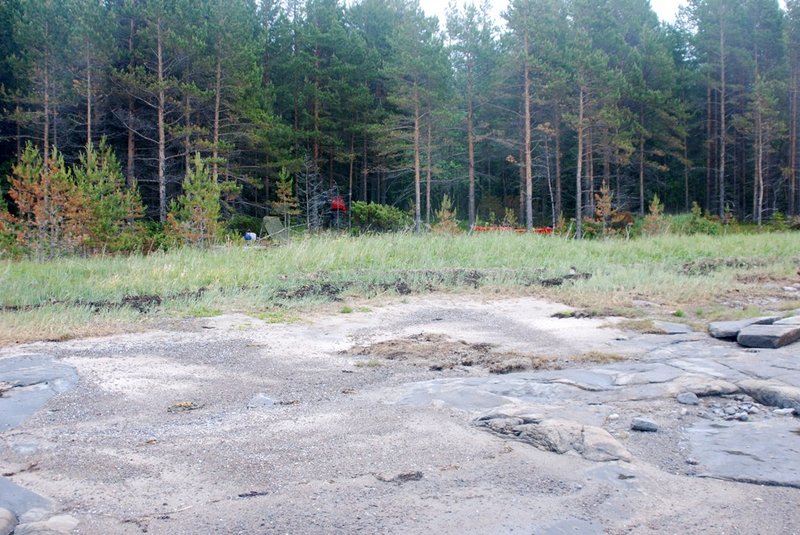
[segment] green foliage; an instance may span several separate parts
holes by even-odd
[[[776,210],[772,215],[769,226],[771,231],[781,232],[786,231],[790,228],[782,211]]]
[[[202,246],[208,246],[216,242],[220,237],[222,227],[220,222],[221,206],[221,195],[237,193],[239,188],[230,182],[219,183],[215,181],[199,153],[195,153],[194,167],[186,177],[183,183],[183,194],[172,202],[168,219],[169,231],[182,237],[189,243]]]
[[[692,205],[690,218],[686,229],[686,233],[691,235],[696,234],[718,235],[722,233],[722,225],[717,221],[713,221],[706,217],[704,217],[702,210],[697,202],[693,202]]]
[[[241,237],[247,232],[251,232],[258,233],[262,223],[261,219],[253,216],[237,213],[230,218],[226,223],[226,227],[228,231],[236,236]]]
[[[361,201],[357,201],[352,204],[351,210],[352,212],[353,230],[359,233],[376,232],[388,232],[406,230],[413,224],[413,219],[406,213],[396,207],[374,203],[368,203]]]
[[[502,220],[500,224],[504,227],[516,228],[519,224],[517,214],[515,210],[510,208],[504,208],[504,215]]]
[[[445,194],[442,199],[439,209],[435,212],[436,222],[433,227],[433,231],[436,233],[445,234],[456,234],[460,232],[456,217],[456,213],[449,195]]]
[[[124,177],[119,164],[111,148],[103,137],[97,151],[90,143],[80,157],[79,163],[73,166],[72,172],[76,186],[89,203],[88,208],[91,214],[91,221],[89,225],[89,234],[84,245],[90,251],[116,252],[136,250],[141,241],[141,230],[136,221],[143,216],[143,209],[137,189],[126,190]]]
[[[298,201],[294,193],[293,180],[287,169],[283,168],[278,175],[278,180],[276,184],[276,200],[272,204],[272,209],[274,213],[283,216],[284,220],[284,227],[287,231],[287,237],[291,235],[291,216],[296,215],[300,213]]]

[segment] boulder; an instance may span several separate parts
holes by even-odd
[[[800,315],[796,316],[794,316],[782,319],[775,322],[774,325],[800,325]]]
[[[735,339],[741,330],[752,325],[770,325],[781,318],[774,316],[761,317],[735,321],[723,321],[710,323],[708,329],[710,336],[720,339]]]
[[[646,432],[658,432],[658,427],[657,423],[652,420],[645,418],[641,417],[637,417],[632,420],[631,429],[635,431]]]
[[[698,405],[700,401],[698,397],[695,393],[691,392],[685,392],[677,395],[677,400],[680,404],[689,405]]]
[[[800,325],[751,325],[741,330],[737,338],[737,342],[744,347],[755,348],[779,348],[795,342],[800,339]]]

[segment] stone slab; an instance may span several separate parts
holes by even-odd
[[[699,475],[723,479],[770,486],[784,486],[800,488],[800,443],[796,436],[797,422],[793,419],[772,418],[758,422],[728,422],[700,423],[689,430],[689,436],[692,456],[699,462]]]
[[[800,412],[800,388],[794,386],[782,384],[771,381],[754,380],[739,381],[738,385],[742,391],[760,403],[770,407],[776,407],[782,409],[790,408]]]
[[[664,334],[671,335],[689,334],[693,332],[691,328],[685,324],[656,320],[652,322],[656,328],[664,332]]]
[[[773,324],[778,325],[800,325],[800,316],[793,316],[791,317],[785,318],[777,321]]]
[[[782,318],[775,316],[765,316],[763,317],[753,318],[742,320],[713,322],[709,324],[708,331],[710,336],[720,339],[736,339],[740,331],[747,327],[754,325],[769,325]]]
[[[741,330],[737,337],[737,342],[744,347],[755,348],[779,348],[793,343],[800,339],[800,325],[752,325]]]

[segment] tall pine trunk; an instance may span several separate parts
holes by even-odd
[[[421,233],[421,169],[420,146],[420,101],[418,88],[415,83],[413,98],[414,98],[414,130],[413,134],[414,154],[415,197],[415,233]]]
[[[645,138],[643,130],[644,128],[644,111],[642,107],[640,110],[640,126],[642,130],[639,137],[639,169],[638,173],[639,183],[639,211],[640,215],[645,215],[645,191],[644,187],[645,169]]]
[[[468,211],[469,227],[471,231],[476,223],[476,206],[475,183],[475,149],[474,126],[473,78],[473,71],[472,64],[470,61],[467,66],[467,125],[468,157],[468,179],[469,183],[468,202]]]
[[[790,86],[790,130],[789,149],[790,153],[789,178],[789,188],[788,211],[789,215],[793,216],[798,214],[797,203],[798,153],[798,93],[800,90],[800,65],[797,64],[800,59],[800,55],[796,52],[791,55],[793,59]]]
[[[576,239],[582,239],[582,199],[583,195],[582,186],[582,166],[584,154],[584,121],[585,89],[581,84],[579,91],[578,111],[577,142],[578,142],[577,153],[576,186],[576,214],[575,218],[576,224]]]
[[[426,150],[427,154],[426,177],[426,224],[430,226],[431,220],[431,199],[432,177],[432,117],[429,110],[429,115],[427,125],[427,146]]]
[[[92,142],[92,68],[90,60],[87,64],[87,72],[86,76],[87,88],[86,111],[87,120],[86,141],[86,146],[89,147]]]
[[[49,168],[50,154],[50,141],[49,137],[50,133],[50,92],[49,83],[50,71],[49,67],[50,65],[49,43],[49,24],[45,21],[45,51],[43,61],[44,87],[44,93],[43,97],[44,103],[44,120],[43,143],[43,163],[45,168]]]
[[[720,218],[724,218],[725,212],[725,175],[726,153],[727,142],[726,105],[726,72],[725,49],[725,42],[724,21],[721,16],[720,23],[720,100],[719,106],[720,114],[720,147],[718,183],[718,200],[719,204],[718,211]]]
[[[561,145],[560,124],[561,120],[560,113],[558,109],[558,104],[556,104],[554,119],[555,155],[555,218],[557,222],[563,214],[562,201],[561,165],[562,154]]]
[[[157,118],[158,138],[158,180],[159,202],[159,221],[163,224],[166,220],[166,178],[165,176],[166,158],[165,116],[166,98],[164,83],[163,44],[162,22],[160,17],[156,20],[157,42],[157,68],[158,90]]]
[[[221,58],[217,57],[215,73],[215,99],[214,108],[213,131],[212,164],[212,175],[215,182],[218,180],[219,172],[218,160],[219,156],[220,128],[221,84],[222,86],[222,73]]]
[[[128,122],[126,178],[126,182],[129,189],[133,188],[135,184],[135,152],[136,148],[135,133],[132,124],[135,111],[135,101],[132,95],[128,97]],[[136,30],[135,20],[132,16],[129,22],[128,52],[129,54],[129,73],[133,73],[134,61],[134,38]]]
[[[529,48],[528,36],[526,32],[524,40],[525,53],[524,66],[524,118],[525,122],[524,126],[525,174],[525,206],[526,228],[528,232],[532,232],[533,228],[532,184],[532,158],[531,107],[531,94],[530,71],[528,48]]]

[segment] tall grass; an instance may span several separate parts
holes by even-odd
[[[604,300],[615,304],[635,296],[677,303],[690,303],[694,299],[707,299],[743,284],[735,279],[736,269],[722,267],[706,274],[690,276],[680,273],[684,263],[705,259],[751,258],[758,271],[777,280],[795,275],[800,253],[800,236],[790,233],[717,236],[666,236],[625,240],[571,241],[559,237],[500,233],[456,236],[395,234],[355,237],[331,235],[301,239],[284,246],[262,248],[233,246],[211,250],[185,249],[145,256],[72,258],[44,262],[24,261],[0,263],[0,305],[6,309],[1,315],[18,314],[12,307],[85,306],[95,303],[117,303],[127,296],[159,296],[164,300],[191,300],[201,292],[204,306],[223,309],[233,301],[240,307],[265,307],[284,291],[321,280],[348,284],[348,293],[369,295],[378,287],[386,288],[400,276],[413,284],[423,284],[434,272],[458,269],[484,270],[480,284],[500,286],[572,302]],[[589,280],[545,291],[531,282],[536,278],[559,277],[573,269],[593,275]],[[0,329],[11,328],[8,320],[0,320]],[[447,278],[440,279],[434,287],[447,286]],[[758,293],[757,284],[748,289]]]

